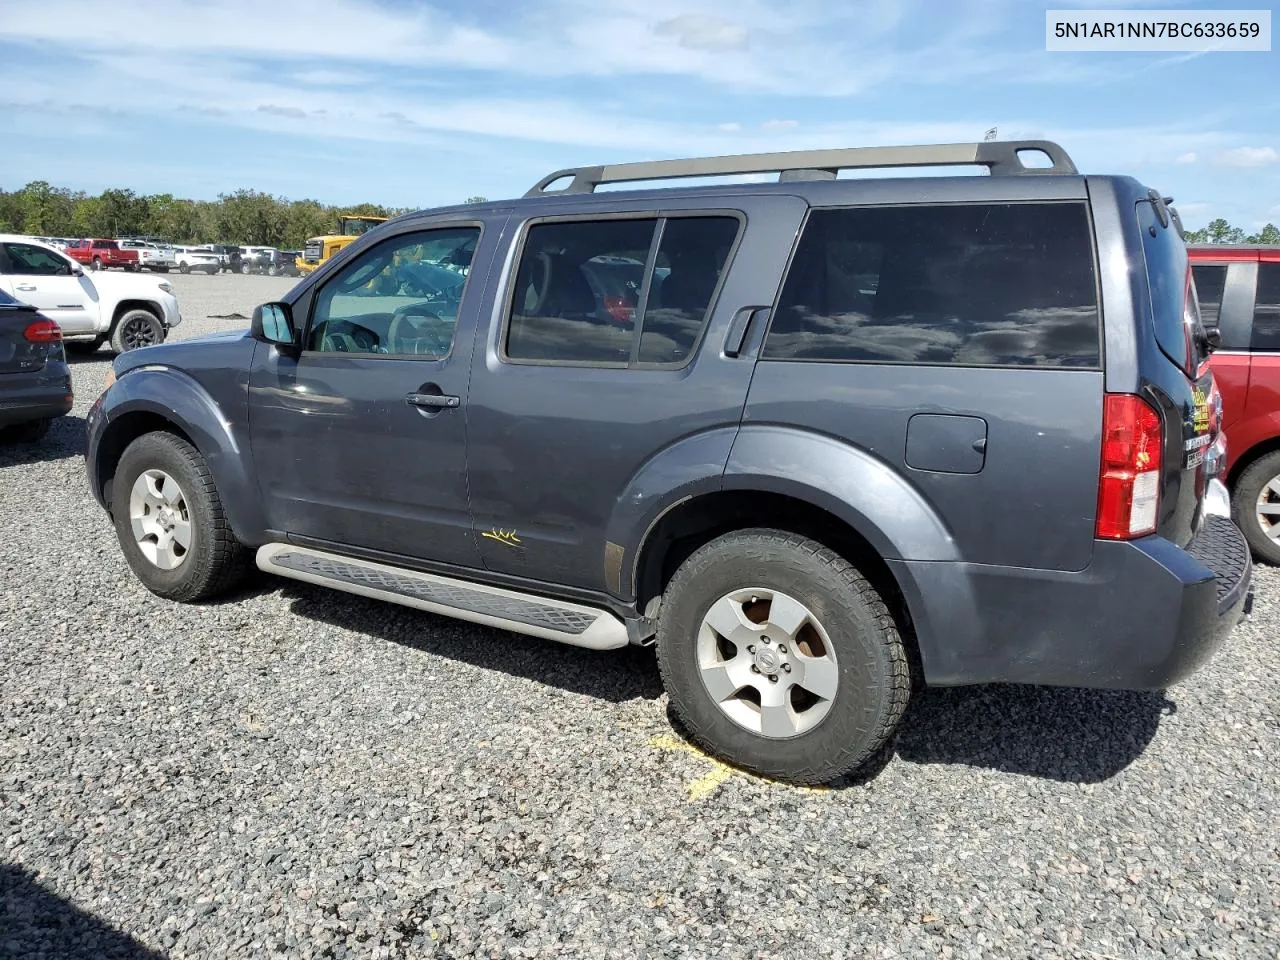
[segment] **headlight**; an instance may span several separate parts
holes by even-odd
[[[173,288],[171,284],[166,281],[163,281],[158,284],[159,289],[167,293],[172,293]]]

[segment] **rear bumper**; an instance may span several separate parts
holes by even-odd
[[[967,564],[891,561],[890,565],[904,587],[920,646],[926,682],[937,685],[1001,682],[1116,689],[1165,689],[1194,673],[1211,658],[1252,605],[1252,561],[1243,535],[1229,519],[1211,514],[1185,550],[1158,536],[1125,543],[1097,540],[1091,565],[1081,572],[1064,572]]]
[[[73,400],[70,371],[64,362],[46,364],[44,369],[34,373],[0,374],[0,426],[4,426],[63,416],[72,410]]]

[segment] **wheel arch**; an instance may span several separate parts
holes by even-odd
[[[251,466],[245,459],[249,454],[248,445],[241,443],[231,422],[224,417],[212,397],[193,379],[169,368],[134,371],[121,377],[104,398],[103,423],[91,439],[89,452],[96,495],[110,509],[113,484],[119,461],[128,445],[144,434],[159,431],[175,434],[191,444],[204,459],[218,489],[228,523],[239,541],[249,546],[264,539],[265,520]]]
[[[117,304],[113,311],[109,333],[114,333],[117,326],[124,315],[131,311],[139,309],[149,312],[163,325],[164,321],[164,314],[159,304],[145,299],[132,298],[122,300]]]

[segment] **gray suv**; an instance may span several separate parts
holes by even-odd
[[[115,358],[114,381],[89,412],[88,474],[134,572],[154,594],[189,603],[235,584],[251,562],[269,573],[596,650],[653,644],[673,709],[692,737],[714,755],[777,780],[827,783],[883,756],[915,687],[996,682],[1159,689],[1190,675],[1210,657],[1251,604],[1251,560],[1218,480],[1220,412],[1181,228],[1167,200],[1129,177],[1080,175],[1059,145],[1037,141],[798,152],[591,167],[552,173],[521,199],[412,213],[373,229],[275,303],[256,309],[250,330],[152,347]],[[986,168],[990,177],[838,178],[839,170],[963,164]],[[602,185],[770,172],[777,182],[598,191]]]

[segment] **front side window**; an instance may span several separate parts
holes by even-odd
[[[1280,262],[1261,262],[1258,268],[1258,276],[1253,323],[1252,349],[1263,351],[1280,351]]]
[[[70,263],[51,251],[31,245],[10,242],[7,246],[8,259],[12,273],[16,275],[55,276],[72,276],[72,269]]]
[[[1097,367],[1100,362],[1100,328],[1093,252],[1086,209],[1079,203],[1008,203],[837,209],[817,210],[810,216],[787,276],[763,352],[764,359],[998,366]]]
[[[435,229],[391,238],[364,252],[322,286],[315,301],[306,343],[310,351],[440,358],[452,350],[456,321],[466,285],[468,269],[481,233],[478,226]]]
[[[640,365],[681,366],[689,360],[704,329],[741,222],[733,216],[705,216],[540,223],[530,227],[516,272],[504,350],[508,360],[617,366]]]

